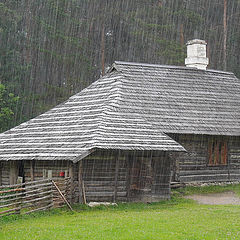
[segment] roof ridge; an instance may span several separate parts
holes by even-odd
[[[115,60],[112,66],[109,70],[109,72],[113,71],[113,69],[117,69],[115,70],[119,71],[119,68],[118,70],[117,65],[122,65],[139,66],[153,67],[164,68],[176,69],[185,70],[189,70],[205,72],[211,72],[224,74],[229,75],[236,75],[232,72],[229,72],[225,71],[210,69],[204,70],[190,67],[182,66],[169,65],[157,64],[142,63],[134,62],[116,61]]]

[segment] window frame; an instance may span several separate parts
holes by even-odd
[[[207,162],[207,166],[213,167],[226,166],[228,165],[228,139],[223,137],[211,137],[208,141],[208,153]]]

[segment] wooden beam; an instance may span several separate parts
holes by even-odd
[[[17,161],[10,161],[10,180],[9,178],[10,185],[16,184],[17,182],[18,170]]]
[[[69,170],[70,184],[70,202],[73,203],[73,195],[74,185],[74,181],[73,166],[73,162],[70,161]]]
[[[82,161],[79,161],[78,164],[78,184],[79,198],[79,203],[82,203],[82,199],[81,201],[82,197],[82,189],[81,185],[82,181]]]
[[[83,179],[82,181],[82,188],[83,202],[85,204],[87,204],[86,198],[85,187]]]
[[[87,204],[86,203],[86,197],[84,184],[83,177],[83,164],[82,159],[80,162],[79,160],[78,167],[78,181],[79,197],[79,203]]]
[[[30,171],[31,181],[34,181],[34,174],[35,162],[36,161],[32,160],[30,162]]]
[[[132,158],[131,158],[129,153],[126,157],[127,174],[126,179],[126,194],[127,200],[129,203],[130,199],[130,192],[131,178],[131,174]]]
[[[115,158],[115,162],[116,162],[115,166],[115,170],[114,185],[114,189],[113,202],[116,202],[117,198],[117,191],[118,183],[119,167],[119,159],[120,151],[117,151]]]

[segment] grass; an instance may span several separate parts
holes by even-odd
[[[27,216],[11,216],[0,219],[0,239],[19,239],[17,240],[40,239],[97,239],[101,240],[116,239],[122,240],[161,239],[232,239],[240,239],[240,207],[231,205],[218,206],[208,205],[200,205],[193,201],[182,198],[182,195],[197,193],[202,193],[230,191],[234,191],[239,194],[240,192],[240,185],[230,185],[225,187],[215,186],[198,188],[194,187],[189,187],[182,189],[174,190],[172,200],[149,204],[136,203],[126,204],[120,204],[115,207],[99,207],[92,209],[83,205],[74,206],[76,212],[72,213],[65,208],[34,214]]]

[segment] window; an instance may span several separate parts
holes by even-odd
[[[52,179],[52,170],[43,169],[43,179],[49,178],[47,179]]]
[[[227,165],[228,147],[227,140],[222,138],[223,139],[217,138],[213,138],[209,140],[208,153],[208,165],[211,166]]]

